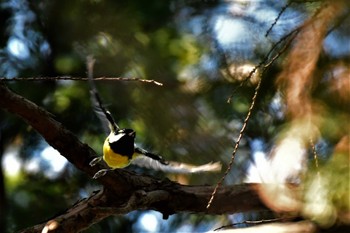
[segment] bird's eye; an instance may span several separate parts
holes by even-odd
[[[136,137],[136,133],[137,132],[133,131],[128,134],[130,137]]]

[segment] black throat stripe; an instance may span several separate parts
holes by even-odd
[[[127,135],[123,135],[119,140],[112,142],[108,142],[110,146],[114,153],[122,155],[122,156],[126,156],[130,159],[131,159],[134,153],[134,138]]]

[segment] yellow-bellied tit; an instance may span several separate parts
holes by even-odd
[[[213,171],[217,171],[221,170],[221,165],[219,162],[215,163],[210,163],[200,166],[196,166],[188,164],[173,162],[166,162],[161,156],[154,154],[136,146],[135,143],[136,132],[134,130],[125,128],[121,129],[119,128],[109,111],[104,108],[100,97],[93,81],[92,73],[94,61],[90,56],[87,62],[88,75],[89,79],[91,98],[94,105],[94,109],[100,119],[104,124],[109,126],[110,132],[103,145],[103,156],[95,158],[90,162],[90,166],[94,166],[103,159],[110,168],[101,170],[96,173],[93,178],[96,179],[106,174],[109,170],[113,170],[117,168],[123,168],[127,166],[131,163],[140,166],[162,171],[176,173],[193,173]]]

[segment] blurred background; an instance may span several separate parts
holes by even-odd
[[[10,79],[17,77],[54,77],[63,76],[86,77],[85,56],[92,55],[97,59],[93,76],[128,77],[157,80],[165,85],[159,86],[150,83],[114,81],[95,81],[104,102],[121,127],[133,128],[137,133],[136,142],[144,148],[159,154],[169,160],[197,164],[220,161],[225,165],[229,162],[234,145],[248,110],[259,76],[255,75],[246,82],[242,82],[255,66],[259,64],[273,46],[284,36],[300,25],[317,11],[323,1],[295,1],[286,8],[287,1],[262,0],[210,1],[190,0],[168,1],[58,0],[45,1],[1,0],[0,5],[0,76]],[[63,211],[77,201],[102,187],[67,162],[65,158],[47,144],[39,134],[19,118],[0,110],[0,184],[1,232],[11,232],[37,224]],[[88,85],[83,81],[11,81],[6,84],[16,92],[48,110],[60,122],[101,155],[105,135],[103,129],[91,106]],[[243,182],[253,161],[266,158],[265,152],[274,144],[276,133],[285,122],[282,94],[277,91],[274,83],[276,75],[280,72],[284,54],[262,75],[263,81],[256,105],[237,154],[233,168],[226,180],[225,184],[238,184]],[[177,214],[164,221],[160,213],[150,211],[136,211],[126,215],[110,217],[84,232],[201,232],[232,223],[270,217],[269,213],[251,213],[222,216],[211,216],[188,214]],[[319,71],[323,81],[314,95],[331,109],[329,117],[333,119],[336,114],[348,112],[348,101],[331,96],[328,81],[333,78],[328,71],[339,63],[349,68],[350,42],[349,18],[345,19],[327,35],[323,45]],[[184,176],[159,173],[134,167],[128,167],[137,172],[151,174],[161,178],[166,177],[184,184],[216,184],[223,173]],[[334,120],[316,144],[321,164],[326,162],[341,134],[335,129],[342,124]],[[226,102],[232,94],[232,102]]]

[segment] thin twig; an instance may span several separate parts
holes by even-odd
[[[227,103],[231,103],[233,97],[235,93],[238,89],[239,88],[243,86],[252,76],[263,64],[265,62],[262,62],[260,63],[252,69],[248,75],[240,84],[240,85],[233,90],[231,95],[228,97],[227,102]]]
[[[272,30],[273,28],[277,23],[284,11],[290,6],[292,2],[290,2],[283,7],[282,8],[279,13],[275,20],[274,21],[271,25],[269,29],[267,31],[265,35],[265,37],[269,37],[268,36]]]
[[[253,224],[257,225],[259,224],[275,222],[289,220],[293,218],[273,218],[275,219],[270,219],[254,220],[244,220],[246,221],[231,224],[222,226],[218,228],[214,229],[214,231],[216,231],[231,227],[242,224]]]
[[[263,60],[264,62],[262,63],[266,63],[269,58],[273,52],[277,47],[279,45],[283,42],[285,42],[289,37],[289,41],[288,39],[287,44],[290,43],[299,32],[301,28],[302,27],[298,27],[292,30],[287,34],[283,36],[283,37],[279,39],[279,41],[274,44],[266,55]],[[287,46],[283,46],[282,50],[283,49]],[[272,58],[271,61],[274,61]]]
[[[312,151],[315,164],[316,169],[317,171],[318,176],[319,174],[319,168],[318,155],[315,144],[312,138],[310,138],[310,143]]]
[[[251,101],[251,104],[249,108],[245,119],[244,120],[243,125],[239,133],[239,135],[236,141],[234,149],[231,156],[231,159],[226,170],[224,174],[216,185],[213,191],[209,200],[206,208],[208,209],[211,205],[218,189],[222,184],[224,180],[230,171],[234,161],[236,153],[239,147],[240,142],[242,138],[247,125],[255,105],[257,96],[260,89],[261,84],[262,80],[262,75],[269,66],[272,65],[275,60],[288,48],[292,41],[295,37],[297,33],[292,36],[278,52],[275,56],[271,58],[271,60],[267,62],[267,60],[264,61],[259,64],[259,66],[263,66],[262,72],[261,72],[259,81],[255,89],[255,91]],[[256,66],[250,74],[251,75],[257,68]],[[267,54],[269,55],[272,53],[270,52]],[[267,63],[264,65],[262,64]]]
[[[88,81],[88,78],[79,77],[63,76],[59,76],[55,77],[33,77],[21,78],[23,77],[17,78],[10,78],[0,77],[0,81],[4,81],[8,82],[15,81],[58,81],[65,80],[84,81]],[[94,81],[136,81],[148,83],[152,83],[159,86],[163,86],[163,83],[157,82],[159,81],[145,79],[135,78],[115,77],[107,77],[101,76],[103,77],[94,78]]]
[[[218,189],[219,188],[229,172],[230,172],[234,159],[244,132],[251,115],[252,111],[254,107],[260,86],[261,86],[262,78],[260,77],[259,81],[255,89],[254,96],[253,96],[251,104],[246,117],[244,121],[243,125],[241,129],[237,140],[235,144],[234,150],[233,150],[230,162],[224,174],[216,185],[214,190],[212,194],[211,195],[210,200],[209,200],[206,208],[208,209],[210,207],[216,193]]]
[[[281,50],[279,50],[277,54],[273,57],[272,56],[271,60],[264,65],[264,70],[268,68],[280,55],[282,55],[283,52],[288,48],[292,41],[296,36],[299,31],[298,30],[294,30],[296,31],[293,31],[294,35],[293,34],[289,34],[292,35],[288,41],[286,43]]]

